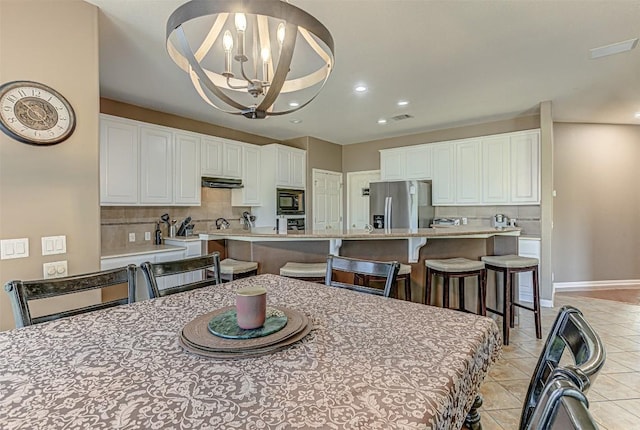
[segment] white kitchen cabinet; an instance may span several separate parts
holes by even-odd
[[[425,144],[385,150],[380,150],[381,179],[385,181],[414,180],[427,180],[432,179],[433,175],[432,158],[432,145]]]
[[[432,149],[431,145],[416,145],[418,146],[407,147],[404,155],[406,168],[406,179],[413,180],[427,180],[432,179],[433,175],[432,170]]]
[[[241,188],[232,190],[232,206],[261,206],[261,201],[260,183],[261,179],[260,173],[261,167],[260,147],[255,145],[245,144],[242,148],[242,171],[244,172],[242,177],[243,187]]]
[[[520,133],[510,136],[510,142],[511,159],[510,166],[510,199],[512,203],[519,204],[540,204],[540,199],[539,190],[540,186],[539,161],[540,154],[539,131],[534,132]]]
[[[190,258],[202,256],[202,241],[198,240],[192,240],[186,241],[182,239],[176,239],[168,238],[164,240],[165,245],[169,245],[181,247],[186,247],[182,258]],[[163,278],[160,280],[170,279],[160,288],[165,288],[181,284],[184,284],[198,281],[203,279],[207,275],[202,271],[195,271]],[[166,257],[164,254],[158,254],[158,258],[156,258],[156,262],[164,262],[176,259],[171,256]]]
[[[191,206],[200,205],[200,144],[198,135],[171,128],[101,114],[100,155],[101,205],[110,206],[118,205],[127,206],[137,205],[148,206]]]
[[[101,266],[101,270],[105,270],[124,267],[130,264],[137,266],[136,275],[136,289],[135,296],[137,301],[149,299],[149,295],[146,280],[140,266],[143,263],[147,261],[153,263],[161,261],[166,261],[177,260],[185,258],[186,251],[183,244],[179,243],[180,248],[168,250],[163,250],[163,252],[156,252],[138,253],[116,257],[102,257],[100,262]]]
[[[380,153],[380,164],[381,178],[383,181],[406,180],[406,167],[405,160],[406,148],[395,148],[397,149],[381,150]]]
[[[299,149],[277,144],[265,145],[275,152],[276,174],[276,186],[290,188],[305,188],[306,180],[306,151]]]
[[[481,143],[482,147],[482,203],[487,204],[508,204],[510,201],[510,138],[507,134],[494,137],[483,138]]]
[[[100,124],[100,200],[102,204],[121,204],[125,205],[136,204],[139,198],[138,173],[139,148],[138,141],[138,126],[130,121],[116,118],[102,118]]]
[[[182,132],[174,132],[174,179],[173,177],[174,190],[173,200],[174,204],[185,205],[200,206],[201,202],[201,176],[199,170],[193,166],[200,166],[201,146],[201,141],[199,136],[195,134]]]
[[[141,205],[171,204],[173,195],[173,136],[171,132],[160,127],[150,125],[148,126],[140,126],[140,201]]]
[[[480,141],[476,139],[460,141],[454,143],[455,153],[455,196],[455,202],[459,205],[478,205],[481,201],[482,184],[481,179],[481,150]]]
[[[455,145],[447,143],[439,143],[432,146],[433,172],[432,195],[432,203],[435,205],[454,205],[456,196],[455,188],[456,184],[456,180],[455,169],[456,165],[455,160]]]
[[[244,143],[203,135],[201,135],[201,176],[206,177],[219,177],[241,179],[243,174],[243,157],[242,152]]]
[[[535,258],[540,259],[540,238],[526,238],[520,237],[518,240],[518,255],[525,257]],[[533,302],[533,289],[532,276],[531,272],[527,272],[518,274],[519,280],[519,301]]]

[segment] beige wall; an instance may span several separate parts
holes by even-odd
[[[556,282],[602,281],[613,280],[640,280],[640,176],[638,168],[640,164],[640,126],[554,123],[554,180],[557,195],[554,202],[553,267]]]
[[[74,108],[77,118],[77,126],[72,136],[60,144],[48,147],[40,147],[22,144],[0,132],[0,239],[29,238],[29,258],[0,261],[0,282],[4,283],[12,279],[37,279],[43,276],[42,263],[67,259],[70,274],[99,270],[100,236],[98,155],[98,109],[99,105],[98,58],[98,11],[96,7],[79,0],[37,1],[27,0],[0,0],[0,82],[19,80],[33,80],[49,85],[64,95]],[[41,256],[41,236],[67,235],[67,253],[63,255]],[[7,293],[0,292],[0,329],[13,328],[13,319]]]
[[[343,146],[342,160],[343,172],[347,172],[371,170],[376,170],[380,168],[379,150],[384,149],[459,139],[502,133],[531,129],[540,127],[540,117],[536,115],[489,123],[427,132],[393,138],[379,140]]]

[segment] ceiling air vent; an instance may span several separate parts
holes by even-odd
[[[395,121],[399,121],[408,119],[413,118],[413,116],[408,114],[402,114],[398,115],[391,117],[391,120]]]

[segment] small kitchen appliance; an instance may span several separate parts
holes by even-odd
[[[509,225],[508,224],[509,221],[507,216],[503,214],[496,214],[492,219],[492,226],[496,228],[505,228]]]
[[[276,215],[305,215],[305,190],[288,189],[277,189],[276,206]]]

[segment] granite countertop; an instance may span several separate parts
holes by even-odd
[[[101,254],[101,258],[113,258],[131,256],[155,253],[160,253],[180,250],[184,250],[188,249],[185,247],[170,245],[157,245],[149,244],[147,245],[140,245],[132,247],[126,247],[103,250]],[[196,235],[194,240],[200,240]]]
[[[298,231],[290,231],[286,234],[279,234],[270,227],[260,227],[249,230],[237,229],[215,230],[198,235],[203,240],[212,240],[224,238],[287,240],[318,239],[397,239],[418,237],[435,238],[447,238],[461,236],[476,236],[489,237],[495,235],[519,236],[522,228],[510,227],[498,229],[491,227],[467,226],[450,226],[440,227],[422,228],[413,230],[407,229],[377,230],[369,231],[362,229],[332,230]]]
[[[193,234],[195,235],[187,236],[166,237],[163,239],[166,241],[168,240],[173,241],[184,242],[199,241],[201,240],[198,234]]]

